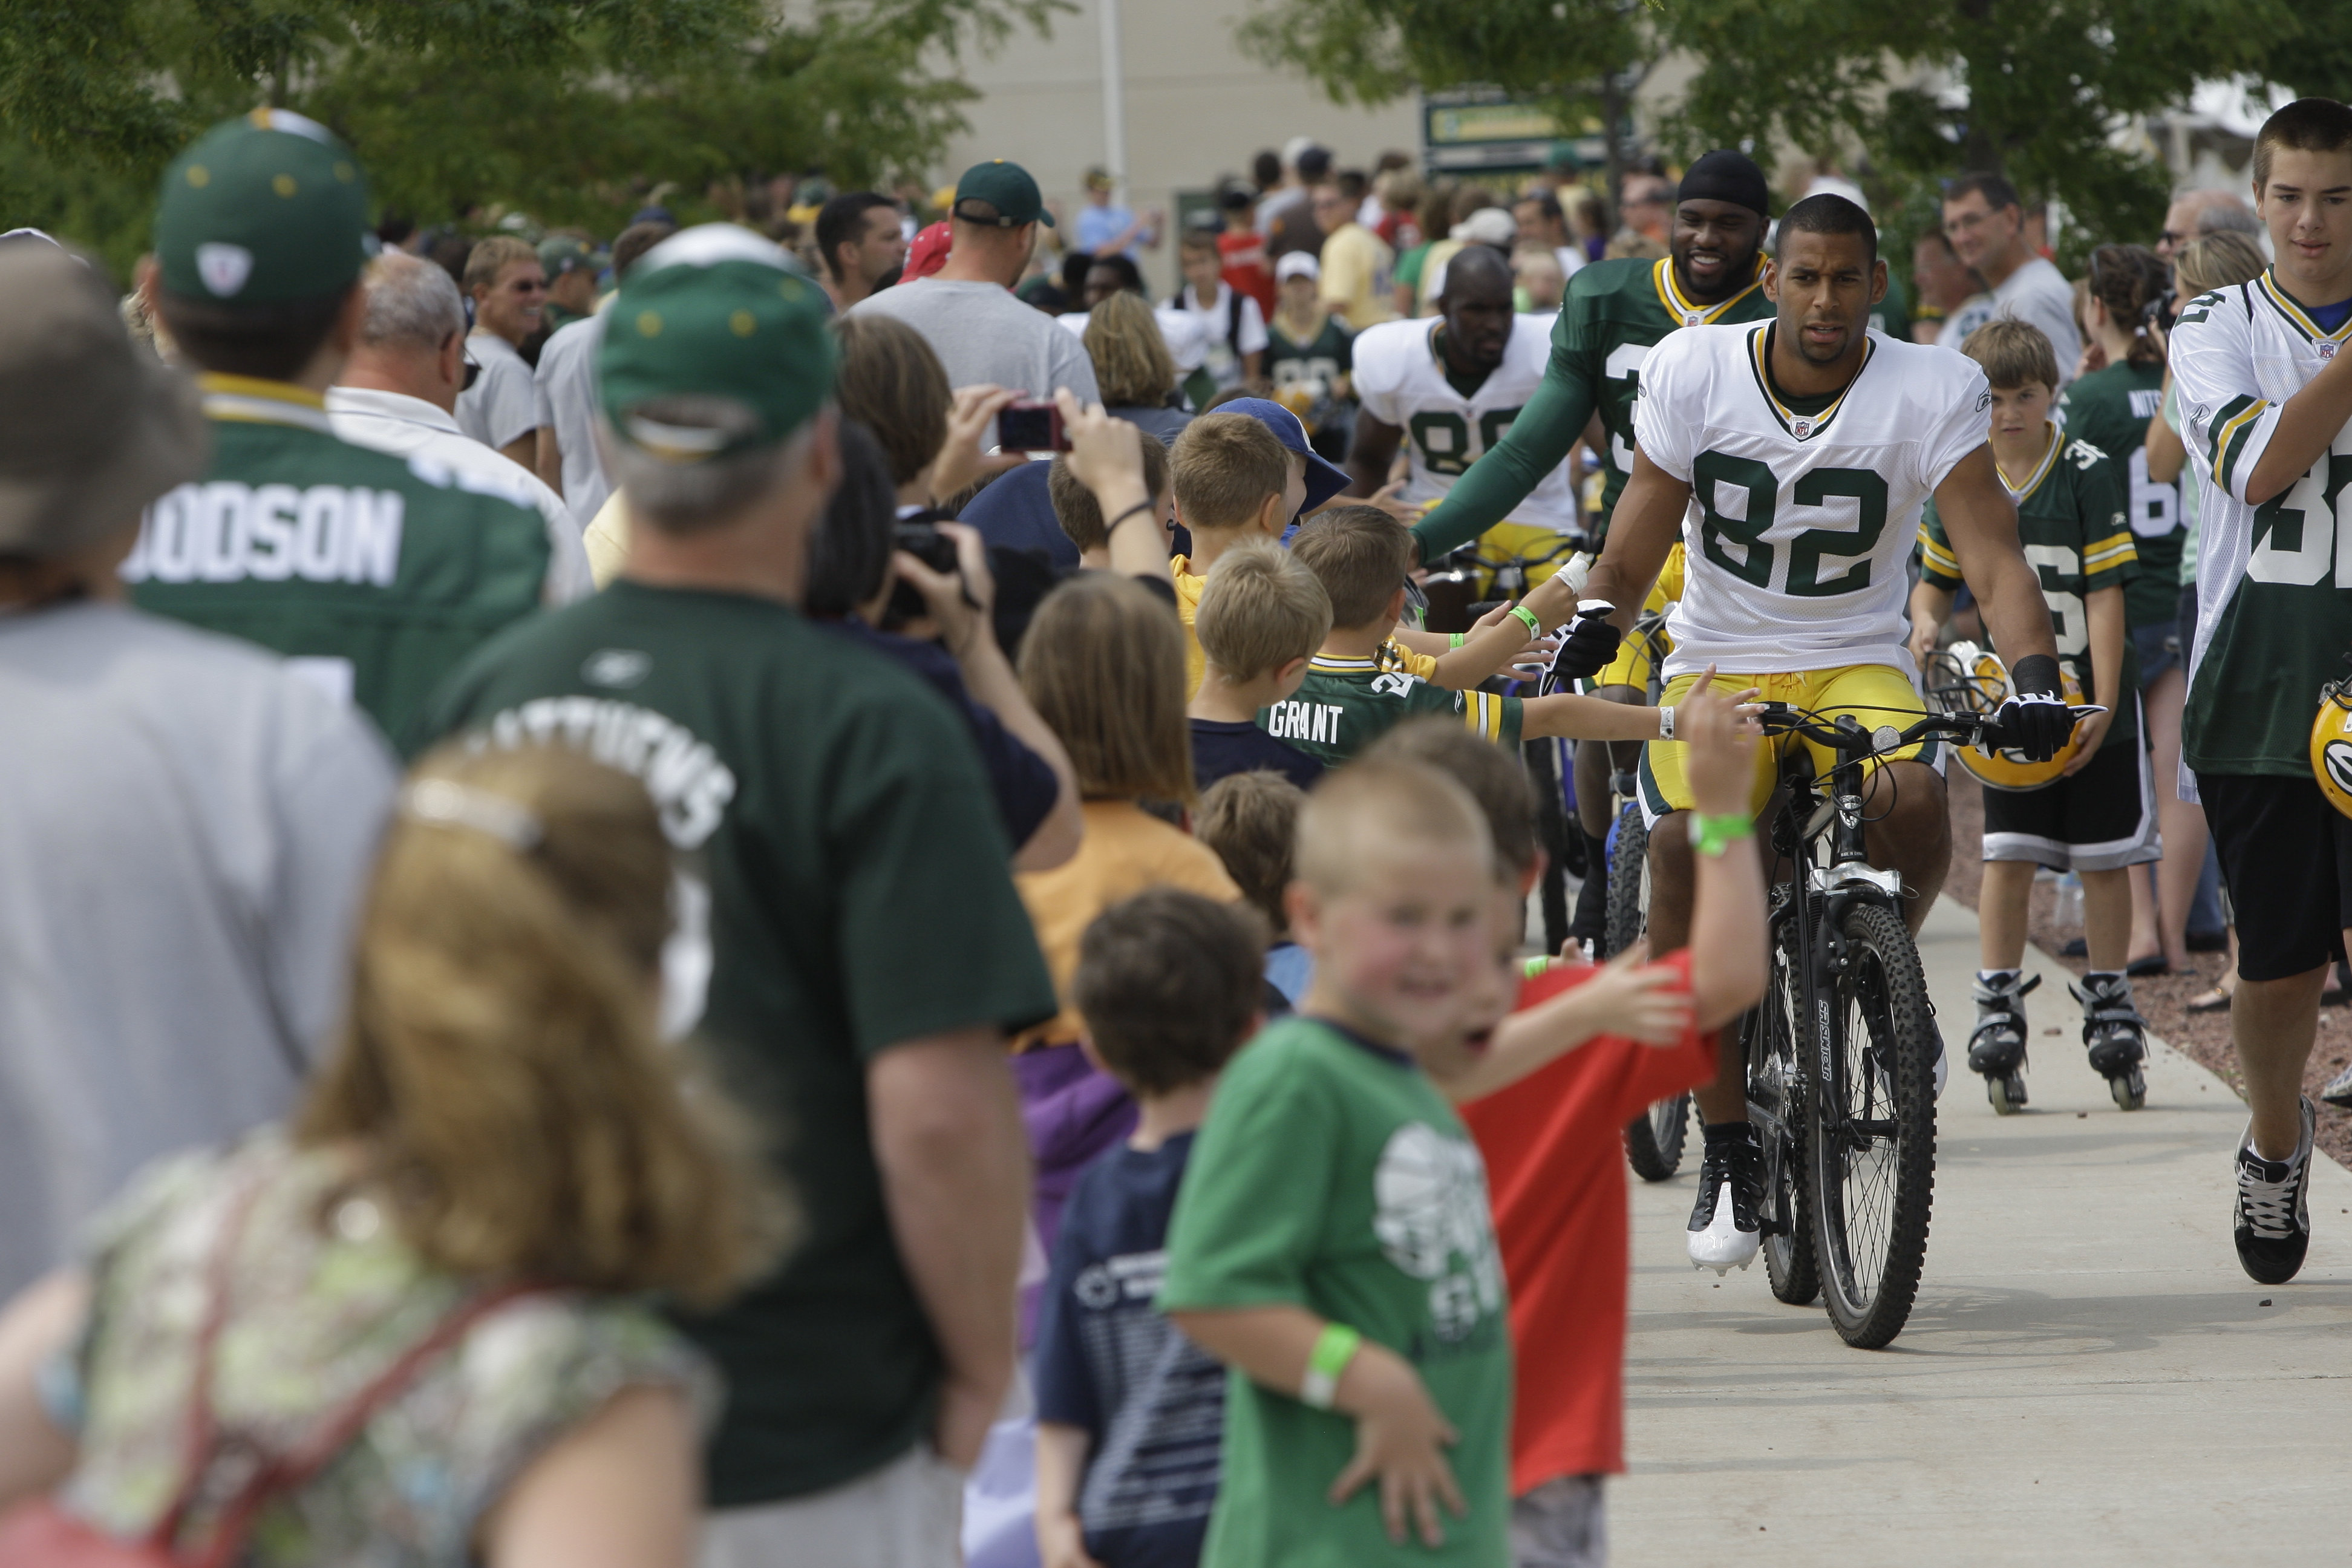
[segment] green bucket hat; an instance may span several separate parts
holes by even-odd
[[[1022,165],[999,159],[974,165],[963,174],[954,192],[954,216],[966,222],[990,222],[998,227],[1016,227],[1034,221],[1055,227],[1052,215],[1045,210],[1037,183]],[[961,210],[968,200],[986,203],[997,215],[992,219],[974,219]]]
[[[365,178],[350,149],[322,125],[290,111],[264,108],[216,125],[180,154],[164,175],[156,219],[155,246],[163,288],[173,295],[240,306],[261,306],[332,295],[351,287],[378,247],[367,223],[368,194]]]
[[[789,268],[778,247],[734,225],[712,224],[684,231],[647,252],[631,270],[608,312],[598,363],[602,405],[619,438],[664,459],[686,464],[783,441],[834,396],[835,350],[818,287]],[[642,416],[639,411],[656,400],[683,396],[720,397],[741,405],[755,419],[754,427],[730,439],[706,428],[678,426]]]

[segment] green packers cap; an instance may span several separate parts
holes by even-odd
[[[632,268],[609,310],[598,363],[602,405],[617,436],[665,461],[686,463],[785,440],[832,398],[836,355],[821,290],[789,268],[781,247],[737,226],[713,223],[683,231],[647,252]],[[740,404],[755,422],[740,435],[648,418],[638,411],[659,399],[688,396],[718,397]]]
[[[163,288],[175,296],[239,305],[266,305],[336,294],[352,285],[377,247],[367,223],[367,184],[352,153],[324,127],[299,114],[264,108],[215,126],[177,157],[164,175],[156,221],[155,246]]]
[[[568,237],[558,237],[544,240],[537,247],[537,254],[546,274],[551,280],[568,272],[587,268],[593,259],[590,247],[577,239]]]
[[[1034,178],[1021,165],[999,159],[974,165],[965,172],[956,186],[953,213],[960,221],[988,223],[999,227],[1015,227],[1033,222],[1041,222],[1049,227],[1055,226],[1054,217],[1045,208],[1039,189]],[[994,209],[993,218],[973,218],[962,210],[967,200],[983,202]]]

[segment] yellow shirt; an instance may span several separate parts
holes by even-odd
[[[1171,886],[1224,902],[1239,901],[1241,894],[1214,852],[1185,833],[1125,800],[1096,800],[1083,803],[1084,836],[1078,853],[1063,865],[1045,871],[1016,873],[1015,881],[1053,979],[1062,1010],[1054,1019],[1014,1040],[1015,1051],[1076,1041],[1085,1029],[1070,996],[1082,933],[1101,910],[1152,886]]]
[[[1320,250],[1320,298],[1356,331],[1395,319],[1392,274],[1395,256],[1388,246],[1359,223],[1349,222],[1327,237]]]
[[[1188,704],[1196,694],[1203,678],[1205,657],[1198,640],[1194,626],[1199,604],[1205,584],[1205,575],[1192,574],[1189,557],[1180,556],[1171,559],[1171,569],[1180,616],[1185,637],[1186,697]]]

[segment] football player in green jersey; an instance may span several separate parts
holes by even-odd
[[[1685,325],[1763,320],[1773,309],[1760,289],[1760,252],[1769,216],[1767,178],[1754,161],[1738,151],[1717,149],[1694,162],[1678,187],[1667,259],[1614,258],[1591,264],[1576,272],[1553,331],[1551,354],[1541,384],[1517,415],[1502,441],[1481,456],[1415,527],[1423,559],[1431,561],[1498,526],[1559,468],[1597,414],[1607,438],[1600,455],[1604,475],[1600,522],[1589,544],[1596,557],[1632,468],[1633,416],[1640,365],[1651,347]],[[1576,790],[1590,865],[1605,865],[1602,839],[1610,825],[1610,772],[1630,770],[1636,748],[1586,745],[1576,750]],[[1599,936],[1606,876],[1594,876],[1571,928],[1580,938]],[[1622,680],[1602,679],[1593,692],[1610,700],[1645,700],[1638,672]],[[1600,677],[1611,661],[1605,654],[1559,673]],[[1602,605],[1593,608],[1587,637],[1601,634]],[[1577,579],[1592,559],[1588,555],[1569,567]],[[1663,597],[1644,608],[1663,609]]]
[[[157,499],[121,574],[141,607],[268,647],[398,738],[440,679],[489,636],[539,608],[549,594],[552,552],[540,514],[509,496],[462,484],[444,467],[351,445],[333,435],[323,397],[356,339],[366,303],[360,274],[376,243],[367,228],[368,188],[353,154],[320,124],[281,110],[262,109],[216,126],[182,153],[165,174],[155,223],[155,258],[142,268],[141,289],[182,356],[197,367],[214,449],[209,473]]]

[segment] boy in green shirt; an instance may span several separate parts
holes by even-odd
[[[1179,1192],[1160,1304],[1187,1335],[1230,1368],[1221,1488],[1202,1561],[1210,1568],[1351,1568],[1382,1561],[1496,1565],[1508,1561],[1508,1443],[1512,1364],[1504,1282],[1478,1151],[1432,1077],[1461,1071],[1476,1037],[1507,1007],[1486,821],[1461,785],[1420,763],[1372,760],[1334,774],[1309,797],[1299,820],[1296,881],[1286,895],[1294,931],[1318,962],[1300,1015],[1265,1031],[1228,1067]]]

